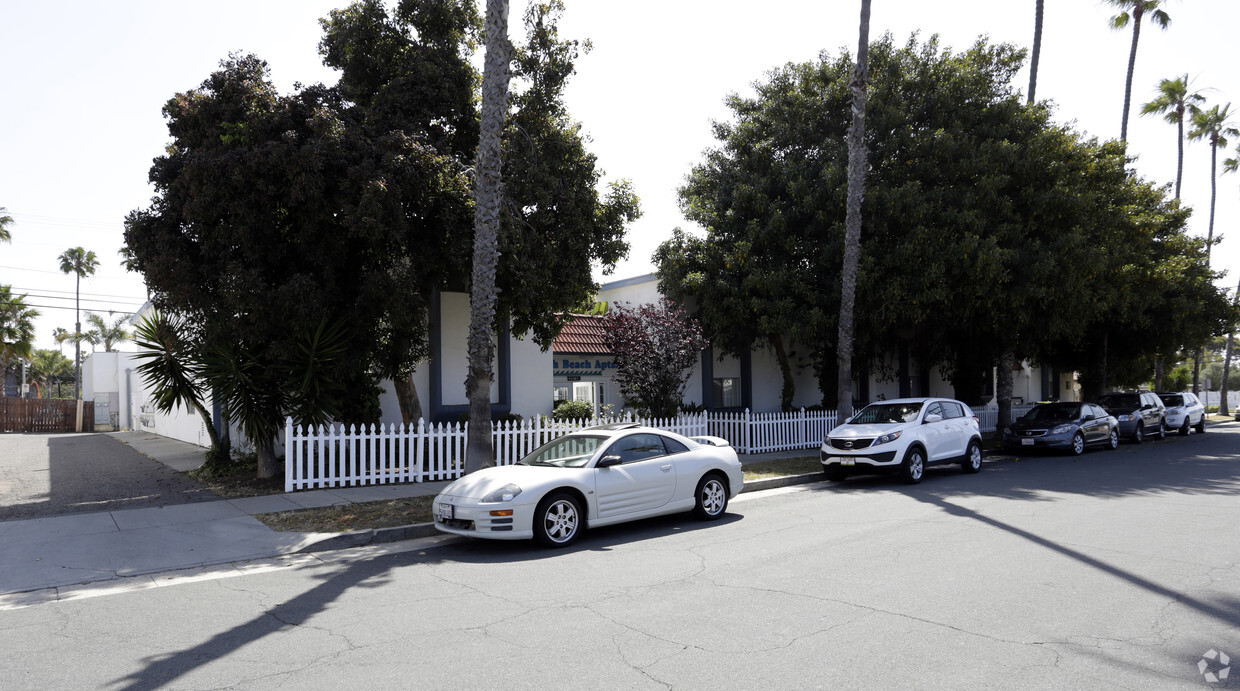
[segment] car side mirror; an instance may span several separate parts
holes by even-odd
[[[1086,422],[1091,421],[1096,419],[1096,416],[1092,414],[1087,414],[1082,417],[1082,422]]]
[[[617,455],[609,455],[602,458],[597,464],[597,468],[603,468],[619,465],[623,462],[621,456]]]
[[[924,422],[928,424],[929,423],[933,423],[940,422],[944,419],[941,415],[935,414],[930,414],[925,417]]]

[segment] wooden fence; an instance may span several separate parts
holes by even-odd
[[[81,432],[94,432],[94,401],[30,399],[3,397],[0,401],[0,432],[39,433],[61,433],[78,431],[78,404],[81,403]]]

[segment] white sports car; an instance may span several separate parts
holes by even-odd
[[[586,528],[691,510],[701,519],[713,520],[725,513],[729,499],[741,491],[744,477],[735,450],[723,439],[712,437],[687,438],[678,434],[632,424],[614,424],[585,429],[548,442],[513,465],[487,468],[452,482],[434,500],[435,525],[440,531],[471,537],[512,540],[533,538],[547,546],[562,547],[574,542]]]

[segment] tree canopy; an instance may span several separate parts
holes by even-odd
[[[481,27],[471,0],[405,0],[390,9],[378,0],[361,0],[324,18],[320,52],[325,64],[341,72],[337,86],[309,85],[282,96],[271,82],[267,64],[255,55],[233,54],[197,88],[176,95],[163,108],[173,142],[150,170],[156,194],[150,207],[132,212],[126,222],[126,259],[145,276],[154,304],[163,311],[188,317],[191,341],[204,351],[225,349],[255,360],[255,385],[278,389],[280,382],[261,378],[300,356],[302,344],[321,328],[345,334],[345,350],[321,376],[330,376],[343,420],[377,421],[376,381],[391,377],[399,387],[428,352],[428,308],[436,291],[467,288],[473,231],[472,164],[478,140],[477,75],[470,61]],[[516,50],[514,110],[504,134],[505,170],[512,173],[501,207],[498,328],[527,333],[548,347],[559,326],[558,316],[592,293],[591,262],[612,266],[625,255],[624,226],[637,215],[637,200],[625,182],[617,183],[606,197],[597,190],[602,174],[585,148],[580,126],[568,116],[561,95],[580,44],[559,39],[554,25],[563,7],[556,2],[539,4],[526,14],[527,40]],[[290,411],[276,404],[261,414],[278,420]]]
[[[887,35],[870,45],[867,138],[869,167],[863,211],[865,232],[856,308],[856,360],[889,377],[891,353],[906,351],[923,367],[942,365],[962,400],[978,401],[991,367],[1006,352],[1048,363],[1091,371],[1099,382],[1136,383],[1149,357],[1217,334],[1230,309],[1212,282],[1204,244],[1184,234],[1187,211],[1131,171],[1122,143],[1091,140],[1053,122],[1046,106],[1025,104],[1011,84],[1023,61],[1022,50],[981,40],[960,54],[915,36],[901,47]],[[816,62],[784,65],[755,85],[756,97],[729,96],[733,120],[714,124],[718,145],[692,171],[679,195],[686,215],[707,229],[704,236],[678,232],[656,254],[661,290],[678,299],[693,298],[708,337],[729,352],[744,351],[777,329],[811,348],[827,405],[833,404],[831,375],[845,217],[850,57],[824,55]]]

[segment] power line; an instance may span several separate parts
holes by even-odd
[[[45,288],[34,288],[11,286],[11,290],[23,292],[40,291],[48,293],[58,293],[70,295],[76,295],[75,291],[71,291],[57,290]],[[130,295],[121,295],[81,292],[80,296],[108,297],[145,302],[145,298],[136,298]]]
[[[77,308],[70,306],[44,305],[21,302],[9,301],[11,302],[0,302],[0,307],[9,307],[17,305],[24,307],[44,309],[57,309],[73,311]],[[106,312],[110,315],[117,314],[132,314],[137,311],[133,309],[90,308],[84,308],[83,311],[92,312]]]

